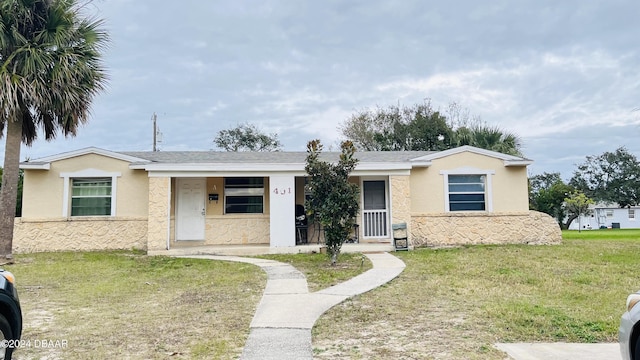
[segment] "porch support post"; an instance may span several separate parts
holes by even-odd
[[[149,177],[149,195],[147,228],[147,251],[168,250],[169,228],[169,224],[171,185],[171,177]]]
[[[270,247],[290,247],[295,246],[295,177],[292,175],[278,175],[276,176],[271,176],[269,180],[270,238]]]
[[[391,204],[390,208],[391,212],[391,220],[392,224],[397,223],[407,223],[407,234],[409,238],[409,244],[411,244],[411,198],[410,177],[402,175],[390,176],[390,194]]]

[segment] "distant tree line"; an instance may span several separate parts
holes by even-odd
[[[412,105],[393,105],[385,108],[367,109],[357,112],[343,122],[338,129],[346,140],[352,142],[358,150],[371,151],[407,151],[412,150],[439,151],[461,146],[468,145],[512,155],[522,156],[521,148],[522,144],[519,136],[483,122],[478,116],[472,116],[469,110],[454,102],[450,104],[443,113],[434,109],[429,101],[425,99],[424,103]],[[228,151],[281,151],[282,147],[277,134],[267,134],[254,125],[246,123],[231,128],[219,131],[213,142],[218,148]]]
[[[597,202],[612,203],[620,207],[635,206],[640,204],[640,164],[637,158],[624,147],[621,147],[612,152],[605,152],[600,155],[587,156],[585,162],[578,165],[571,179],[565,183],[561,178],[560,173],[545,173],[529,177],[529,201],[531,209],[546,213],[556,218],[561,227],[567,229],[579,215],[589,215],[589,205]]]
[[[257,151],[261,152],[268,151],[280,151],[282,147],[277,134],[266,134],[254,124],[244,123],[232,128],[219,131],[217,135],[214,139],[216,146],[226,151],[231,151],[235,152],[242,151]]]
[[[455,103],[450,104],[445,114],[435,110],[429,101],[425,100],[422,104],[417,104],[409,106],[399,105],[393,105],[386,108],[366,109],[355,113],[338,128],[344,137],[352,141],[360,149],[370,151],[401,151],[416,150],[439,151],[461,146],[468,145],[513,155],[521,156],[521,140],[518,135],[503,130],[496,126],[491,126],[485,123],[478,117],[471,116],[468,110]]]

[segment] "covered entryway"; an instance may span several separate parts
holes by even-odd
[[[205,217],[206,213],[205,202],[206,178],[179,178],[176,183],[177,187],[176,224],[176,241],[200,241],[205,240]]]
[[[364,238],[389,238],[388,221],[387,199],[386,190],[386,180],[363,180],[362,184],[363,194],[363,234]]]

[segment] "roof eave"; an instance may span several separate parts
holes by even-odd
[[[22,162],[19,167],[20,169],[29,170],[50,170],[50,163],[48,162],[33,162],[35,163],[29,162]]]
[[[429,167],[433,164],[432,163],[431,161],[413,161],[412,159],[411,163],[411,167],[414,168],[422,168]]]
[[[530,165],[534,162],[531,160],[524,159],[522,160],[504,160],[504,163],[505,167],[509,167],[526,166]]]
[[[304,170],[304,166],[299,164],[275,164],[253,163],[246,163],[242,164],[234,163],[148,163],[146,164],[132,164],[128,167],[131,169],[140,169],[148,171],[165,171],[178,172],[183,171],[187,172],[200,171],[205,171],[209,172],[214,171],[222,171],[226,172],[230,171],[239,172],[269,171],[270,170],[275,172],[282,171],[291,171]]]
[[[131,156],[113,151],[103,149],[95,147],[90,147],[76,150],[58,154],[42,158],[36,159],[34,163],[49,163],[57,161],[69,159],[75,157],[91,154],[99,155],[133,163],[141,163],[148,162],[149,160]]]
[[[305,163],[246,163],[242,164],[234,163],[133,163],[129,165],[130,169],[137,170],[172,172],[178,172],[182,171],[189,172],[199,171],[212,172],[218,171],[223,172],[254,172],[258,171],[265,172],[277,172],[304,171],[305,167]],[[391,163],[359,163],[353,171],[386,171],[409,170],[413,167],[418,166],[429,166],[422,162],[411,163],[399,162]]]

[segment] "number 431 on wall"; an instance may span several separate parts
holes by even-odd
[[[283,189],[274,188],[273,193],[275,194],[282,195],[291,194],[291,188],[287,188]]]

